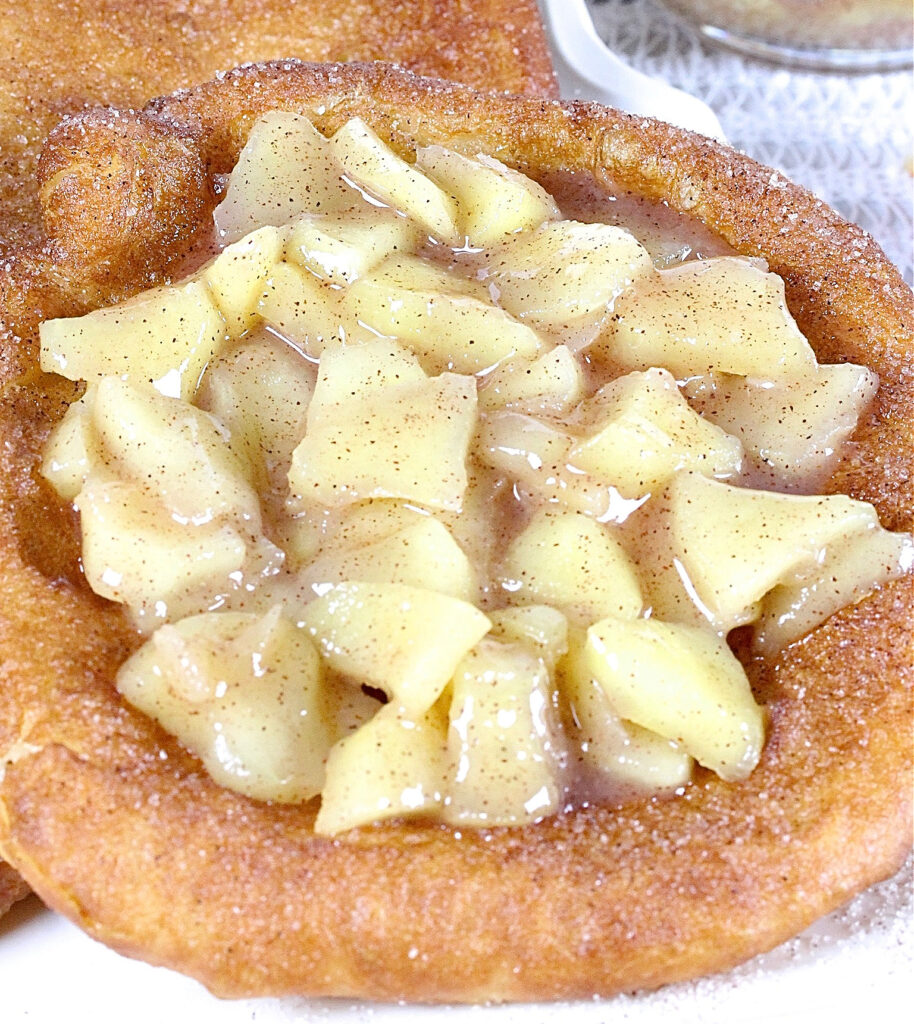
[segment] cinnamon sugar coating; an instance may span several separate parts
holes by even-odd
[[[34,170],[46,136],[63,117],[99,104],[139,108],[151,98],[201,81],[243,62],[283,58],[326,61],[385,60],[418,73],[464,82],[477,88],[556,96],[557,92],[548,47],[536,0],[325,0],[302,3],[274,0],[159,0],[152,3],[122,3],[115,0],[26,0],[7,5],[0,23],[0,254],[39,237],[41,211]]]
[[[118,608],[91,594],[78,573],[78,526],[35,471],[47,430],[74,396],[73,384],[36,371],[36,322],[112,301],[173,273],[200,240],[215,199],[207,182],[230,169],[255,117],[275,107],[309,113],[328,132],[356,114],[403,152],[434,142],[491,155],[534,176],[579,168],[700,219],[740,252],[765,258],[785,278],[789,306],[822,360],[863,362],[881,375],[877,400],[829,487],[874,503],[886,527],[914,526],[914,314],[911,293],[871,239],[778,174],[701,137],[593,105],[480,94],[376,65],[324,66],[284,62],[237,70],[189,91],[156,101],[138,115],[89,114],[54,133],[41,170],[50,242],[0,267],[0,314],[5,319],[0,464],[0,747],[9,762],[0,786],[0,850],[45,900],[117,950],[193,974],[219,995],[298,994],[436,1001],[573,998],[649,987],[726,968],[785,939],[899,867],[911,842],[914,589],[909,575],[839,614],[770,663],[745,659],[754,689],[769,716],[769,737],[759,766],[746,782],[733,786],[704,771],[677,799],[576,809],[529,827],[457,832],[442,825],[383,823],[330,840],[312,834],[315,807],[268,806],[220,789],[174,740],[122,702],[112,686],[116,667],[139,642]],[[80,204],[116,209],[123,188],[140,200],[133,220],[106,214],[98,236]],[[133,171],[97,183],[86,167],[106,167],[108,150]],[[162,187],[139,188],[137,173]]]

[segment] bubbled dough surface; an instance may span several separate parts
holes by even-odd
[[[45,899],[117,949],[194,974],[219,994],[301,993],[435,1000],[573,997],[651,986],[729,966],[780,941],[898,867],[910,842],[912,636],[914,597],[909,576],[839,615],[769,666],[749,665],[753,683],[770,716],[769,739],[759,767],[745,784],[731,787],[706,773],[678,800],[579,810],[527,828],[455,833],[441,826],[382,824],[330,841],[312,834],[313,809],[261,805],[220,789],[158,728],[121,704],[111,686],[116,666],[137,642],[119,614],[77,582],[74,523],[33,472],[49,424],[71,396],[70,385],[36,375],[27,339],[10,347],[1,418],[4,437],[0,498],[0,586],[9,598],[1,623],[0,749],[19,752],[0,785],[0,848]],[[479,146],[522,169],[586,168],[699,217],[741,252],[765,256],[786,280],[790,306],[822,359],[848,358],[875,367],[884,385],[833,485],[874,502],[888,527],[912,527],[914,393],[911,295],[871,241],[770,170],[694,136],[596,107],[483,96],[378,68],[287,66],[251,68],[154,105],[138,118],[96,120],[96,146],[156,148],[155,133],[164,122],[182,125],[189,185],[200,186],[200,169],[228,171],[255,116],[269,108],[320,109],[325,131],[357,113],[401,147],[413,139]],[[95,296],[120,295],[162,274],[163,252],[146,248],[148,263],[119,280],[114,255],[106,282],[83,260],[62,261],[51,250],[13,268],[7,280],[6,316],[20,335],[34,332],[34,295],[47,315],[84,308],[87,278]],[[164,223],[174,225],[174,253],[192,243],[195,221],[163,201]],[[180,195],[182,169],[171,167],[163,194]],[[132,251],[135,236],[114,232],[110,251]],[[56,155],[66,167],[66,132]]]

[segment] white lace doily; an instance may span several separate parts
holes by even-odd
[[[687,25],[652,0],[588,0],[597,30],[608,46],[634,67],[704,99],[715,110],[732,145],[813,191],[848,219],[868,230],[910,282],[914,279],[912,228],[914,211],[914,74],[905,71],[882,74],[851,74],[790,70],[723,50],[702,41]]]

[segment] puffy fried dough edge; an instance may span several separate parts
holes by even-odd
[[[0,849],[45,900],[117,950],[194,975],[220,996],[302,994],[433,1001],[526,1000],[610,995],[722,970],[782,941],[902,864],[911,835],[912,579],[905,578],[843,611],[771,663],[749,662],[752,683],[771,720],[760,767],[737,787],[702,773],[679,799],[573,810],[531,827],[463,832],[433,825],[385,823],[330,840],[313,835],[314,808],[260,804],[221,789],[160,729],[122,704],[112,686],[115,669],[137,642],[117,609],[90,594],[77,578],[77,525],[34,474],[46,429],[73,396],[72,386],[34,369],[35,320],[118,297],[165,275],[213,204],[205,181],[230,169],[255,117],[274,107],[307,112],[327,131],[358,114],[403,152],[432,141],[489,153],[528,172],[582,170],[699,218],[742,253],[763,257],[785,278],[791,309],[823,360],[865,362],[881,374],[880,394],[831,486],[874,502],[887,526],[911,528],[914,479],[914,335],[911,293],[871,239],[775,172],[702,138],[596,106],[486,95],[379,66],[281,63],[242,68],[198,88],[156,101],[139,115],[92,114],[62,127],[47,149],[57,184],[44,192],[53,227],[57,189],[92,189],[67,161],[84,167],[81,128],[102,138],[104,124],[132,154],[179,141],[197,211],[189,217],[163,203],[175,231],[172,245],[143,246],[145,227],[109,239],[105,280],[61,242],[65,229],[6,269],[6,381],[2,409],[0,724],[6,767],[0,790]],[[148,193],[150,203],[180,186],[171,167]],[[127,252],[125,277],[118,277],[117,246]]]

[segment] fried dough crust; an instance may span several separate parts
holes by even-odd
[[[14,869],[4,862],[0,861],[0,917],[17,902],[25,897],[29,892],[28,887]]]
[[[240,62],[280,57],[320,60],[379,58],[424,73],[518,93],[557,95],[545,34],[535,0],[472,0],[455,5],[451,0],[327,0],[290,4],[282,0],[200,0],[191,7],[183,0],[160,0],[127,4],[111,0],[23,0],[6,10],[0,22],[0,256],[39,239],[43,204],[35,170],[46,136],[62,117],[98,104],[140,106],[153,96],[200,81]],[[78,246],[86,209],[67,209],[73,221],[48,225],[75,239]],[[80,26],[78,45],[60,26],[68,24]]]
[[[101,104],[138,108],[154,97],[204,80],[243,62],[292,57],[309,60],[386,60],[420,73],[464,82],[477,88],[557,96],[549,51],[536,0],[288,0],[136,0],[20,0],[5,6],[0,25],[0,253],[35,239],[40,225],[40,206],[35,183],[35,167],[46,136],[64,116]]]
[[[35,319],[77,310],[164,277],[196,235],[193,223],[173,209],[178,243],[168,252],[109,230],[109,271],[100,282],[86,262],[65,257],[55,241],[6,273],[7,336],[0,451],[0,655],[0,747],[8,762],[0,788],[0,849],[48,903],[121,952],[191,973],[220,995],[301,994],[435,1001],[573,998],[651,987],[729,967],[782,941],[901,865],[911,840],[914,589],[910,575],[838,614],[772,662],[749,661],[750,679],[771,720],[759,768],[739,786],[702,772],[679,798],[567,811],[532,827],[456,832],[447,826],[388,822],[329,839],[313,835],[314,808],[261,804],[217,787],[175,741],[120,700],[112,685],[116,668],[138,641],[118,609],[89,593],[78,573],[77,524],[34,471],[49,425],[74,396],[73,384],[35,371]],[[886,526],[911,529],[914,507],[914,314],[911,293],[869,237],[775,173],[722,146],[653,121],[590,105],[485,95],[378,66],[323,66],[286,63],[247,68],[154,104],[127,119],[152,148],[168,144],[169,131],[187,147],[189,181],[229,170],[255,117],[275,107],[312,113],[327,132],[357,113],[403,152],[432,141],[492,155],[527,172],[585,171],[697,217],[742,253],[765,257],[786,280],[789,305],[822,359],[864,361],[881,375],[880,391],[831,487],[874,502]],[[47,221],[68,237],[68,219],[55,206],[71,150],[78,170],[85,163],[67,125],[51,141]],[[77,169],[67,204],[91,186]],[[88,115],[96,145],[104,145],[103,117]],[[121,119],[107,114],[114,145],[122,146]],[[131,254],[117,276],[117,247]]]

